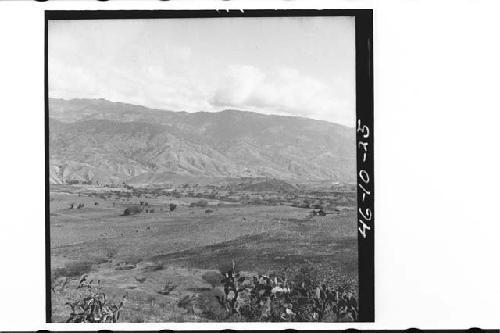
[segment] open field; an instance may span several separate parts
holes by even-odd
[[[275,191],[263,184],[231,183],[220,185],[181,185],[165,188],[116,188],[80,185],[51,185],[50,213],[53,321],[59,322],[67,320],[70,308],[64,303],[76,297],[78,280],[84,273],[89,273],[89,279],[100,280],[108,297],[119,299],[126,293],[129,298],[122,312],[121,322],[209,321],[218,319],[179,305],[186,296],[219,292],[203,276],[233,262],[245,274],[268,274],[285,268],[309,265],[328,268],[329,272],[352,280],[357,285],[357,247],[355,191],[351,189],[301,185],[294,191],[283,189],[281,183]],[[324,216],[312,216],[311,211],[317,206],[331,214]],[[131,207],[140,207],[140,213],[125,216],[124,210]],[[167,282],[175,288],[167,294],[159,293]],[[170,204],[177,206],[170,212]]]

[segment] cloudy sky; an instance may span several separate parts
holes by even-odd
[[[302,18],[216,18],[194,19],[112,20],[49,21],[49,96],[61,98],[105,98],[110,100],[143,105],[147,107],[190,112],[205,111],[214,112],[229,108],[241,109],[270,114],[296,115],[354,126],[355,112],[355,72],[354,17],[306,17]]]

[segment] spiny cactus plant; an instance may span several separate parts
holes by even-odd
[[[115,323],[119,320],[121,311],[127,299],[126,293],[118,304],[111,302],[107,299],[106,295],[102,290],[100,279],[95,284],[93,280],[88,281],[88,275],[86,274],[80,278],[78,289],[83,289],[83,292],[77,300],[65,303],[72,309],[70,315],[66,322],[69,323]]]
[[[276,274],[265,275],[261,274],[249,277],[242,276],[235,267],[234,261],[231,267],[220,271],[222,275],[221,281],[225,297],[216,298],[229,316],[237,316],[246,321],[295,321],[299,322],[320,321],[357,321],[358,307],[353,287],[355,284],[352,280],[342,283],[336,278],[323,277],[311,267],[303,267],[296,271],[283,271]]]
[[[221,274],[223,275],[222,282],[224,290],[225,299],[220,302],[225,306],[227,311],[231,314],[238,313],[238,308],[239,293],[245,290],[242,284],[245,282],[245,277],[240,276],[240,274],[235,268],[235,264],[232,260],[232,265],[230,269],[226,270],[221,270]]]

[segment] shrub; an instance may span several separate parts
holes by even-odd
[[[65,321],[68,323],[116,323],[119,319],[121,310],[128,296],[124,295],[121,301],[117,304],[111,302],[106,298],[106,294],[102,291],[100,281],[98,281],[95,285],[92,280],[88,281],[86,274],[81,278],[78,289],[83,289],[84,291],[76,300],[65,303],[72,309],[68,319]]]
[[[154,263],[154,264],[146,266],[143,269],[144,272],[152,272],[159,271],[164,269],[164,264],[162,263]]]
[[[158,293],[164,295],[169,295],[177,286],[170,281],[167,280],[163,288],[164,289],[159,290]]]
[[[199,207],[204,208],[209,205],[207,200],[199,200],[201,201],[193,202],[190,204],[190,207]]]
[[[115,270],[131,270],[135,268],[136,268],[136,266],[135,264],[131,264],[121,263],[122,264],[118,264],[115,268]]]
[[[224,295],[219,289],[213,289],[202,293],[197,297],[193,311],[199,310],[204,317],[218,322],[227,320],[232,315],[227,310],[224,304]]]
[[[229,317],[246,321],[295,321],[299,322],[322,321],[357,321],[358,308],[354,288],[355,283],[349,280],[343,281],[330,273],[322,273],[312,266],[307,266],[294,270],[285,270],[268,276],[264,275],[258,275],[250,277],[241,276],[233,262],[232,267],[221,270],[224,297],[217,298]]]
[[[143,211],[142,210],[140,207],[136,206],[132,206],[125,209],[122,215],[125,216],[134,215],[139,213]]]
[[[210,271],[208,272],[207,272],[202,275],[202,279],[208,283],[214,288],[217,286],[221,285],[223,278],[224,278],[222,274],[218,272],[214,271]]]
[[[79,277],[91,271],[92,263],[85,261],[80,262],[73,262],[68,264],[64,267],[53,270],[52,275],[52,280],[56,280],[57,278],[62,277],[72,278]]]

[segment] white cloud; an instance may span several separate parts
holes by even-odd
[[[331,87],[316,79],[302,75],[297,70],[289,68],[277,68],[267,73],[254,66],[229,66],[228,72],[220,86],[216,89],[211,102],[216,107],[230,107],[250,109],[267,113],[276,113],[294,115],[333,121],[353,126],[355,117],[355,109],[351,101],[339,98],[334,87]],[[339,81],[339,90],[344,88]]]
[[[100,57],[88,57],[81,61],[77,61],[74,57],[68,56],[69,51],[65,49],[49,52],[49,93],[51,97],[70,98],[105,98],[110,100],[144,105],[148,107],[176,110],[199,111],[210,107],[208,93],[203,83],[195,79],[195,74],[190,69],[191,48],[165,45],[160,52],[130,46],[121,54],[111,54]]]
[[[88,58],[80,62],[71,57],[54,52],[49,58],[49,89],[51,97],[74,98],[106,98],[110,100],[143,105],[148,107],[192,112],[201,111],[216,111],[222,108],[240,108],[268,114],[276,114],[293,115],[326,120],[354,126],[354,97],[346,99],[349,94],[349,89],[345,89],[340,81],[332,87],[314,78],[303,75],[294,69],[283,67],[265,71],[257,67],[248,65],[229,65],[227,72],[220,75],[218,80],[204,80],[191,65],[191,50],[186,47],[177,47],[165,45],[162,52],[155,52],[129,47],[123,56],[111,55],[107,58],[96,59]]]
[[[111,68],[99,63],[82,65],[62,62],[57,59],[49,59],[49,85],[51,97],[74,98],[105,98],[115,101],[144,105],[148,107],[192,112],[201,111],[216,111],[222,108],[239,108],[269,114],[293,115],[326,120],[353,126],[355,117],[354,96],[351,100],[341,99],[339,95],[346,96],[345,90],[342,94],[336,94],[336,89],[327,85],[316,79],[302,75],[297,70],[289,68],[276,68],[267,73],[256,67],[247,65],[229,66],[227,73],[222,75],[221,80],[210,85],[189,71],[189,51],[182,50],[175,54],[177,68],[172,68],[165,65],[160,58],[144,59],[136,58],[134,66],[128,61],[116,64]],[[342,89],[341,80],[335,88]]]

